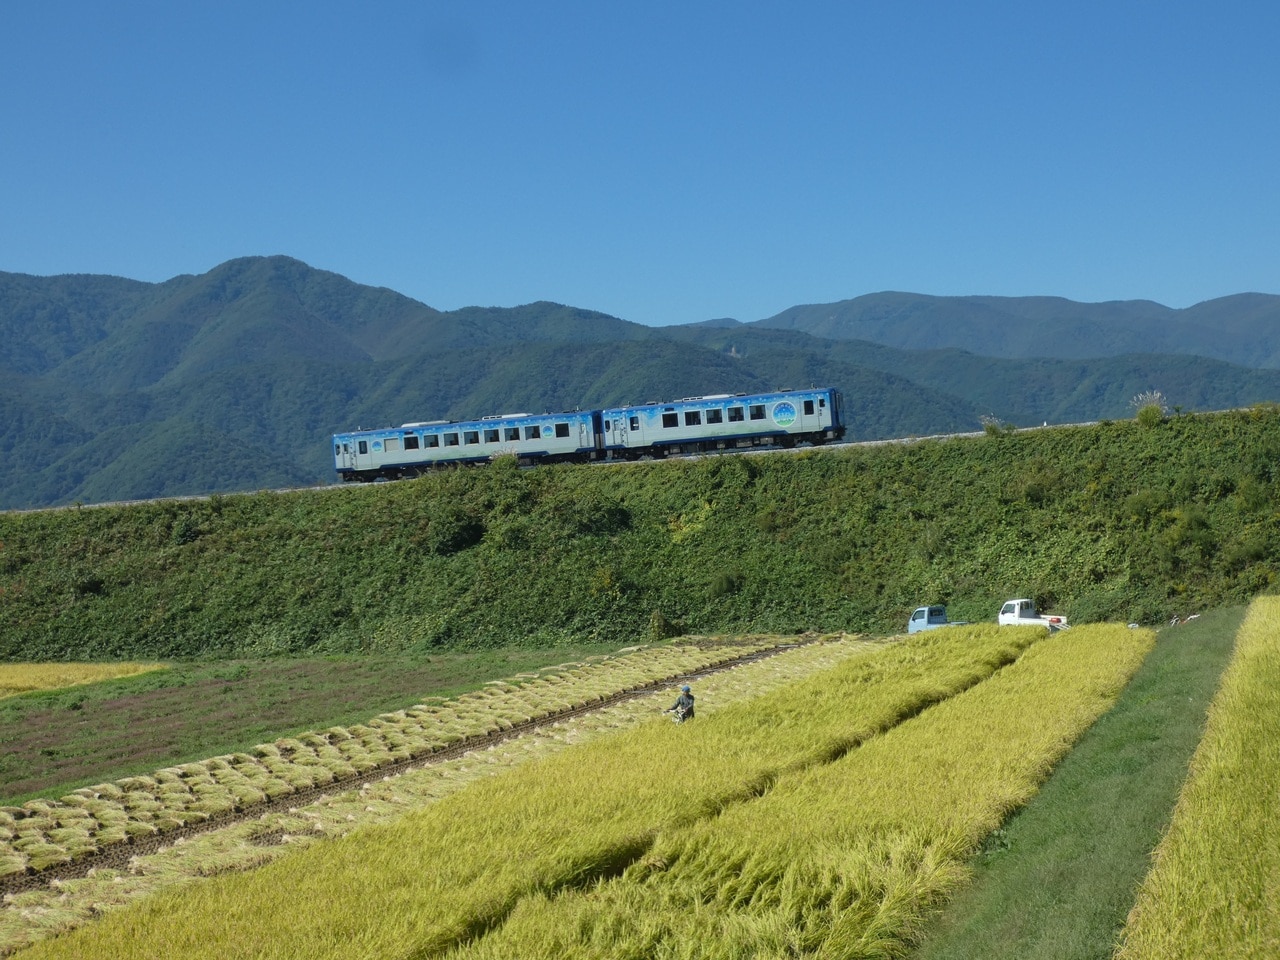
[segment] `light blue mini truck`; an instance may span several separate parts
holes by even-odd
[[[946,608],[943,604],[918,607],[912,614],[908,622],[907,633],[911,634],[940,627],[965,625],[968,621],[949,621],[947,617]]]

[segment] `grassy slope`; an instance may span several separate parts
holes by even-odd
[[[990,960],[1066,960],[1110,957],[1135,893],[1150,864],[1150,854],[1168,820],[1204,726],[1206,711],[1231,652],[1245,610],[1236,607],[1216,611],[1191,623],[1162,629],[1156,646],[1112,710],[1097,723],[1054,772],[1037,797],[988,840],[971,886],[957,897],[929,929],[916,960],[956,960],[980,957]]]
[[[1149,428],[1130,422],[917,444],[621,466],[518,469],[507,463],[363,489],[241,496],[116,508],[0,516],[0,659],[153,659],[392,651],[597,642],[623,644],[667,632],[896,631],[920,602],[948,602],[957,619],[989,620],[1004,599],[1028,594],[1079,621],[1166,622],[1169,616],[1246,600],[1276,582],[1280,556],[1280,408],[1220,415],[1176,418]]]

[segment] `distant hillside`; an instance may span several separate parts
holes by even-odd
[[[1186,324],[1176,356],[1154,354],[1148,327],[1172,312],[1155,304],[1101,305],[1118,342],[1141,344],[1129,355],[1079,360],[1043,359],[1073,355],[1048,348],[1063,326],[1050,322],[1052,310],[1068,301],[876,295],[901,314],[973,331],[966,351],[893,347],[870,342],[870,335],[889,329],[889,317],[864,328],[869,339],[848,340],[849,323],[825,322],[809,333],[799,328],[828,308],[800,308],[756,325],[717,320],[682,327],[650,328],[593,311],[543,301],[513,308],[468,308],[445,313],[384,288],[367,287],[283,256],[234,259],[205,273],[152,284],[112,277],[0,275],[0,508],[234,491],[331,482],[329,435],[337,430],[432,419],[473,417],[506,410],[568,410],[622,402],[822,384],[844,390],[850,440],[974,430],[984,414],[1017,424],[1128,417],[1133,395],[1155,387],[1184,410],[1220,409],[1280,398],[1280,372],[1200,359],[1185,354],[1206,338]],[[1275,299],[1248,295],[1205,304],[1198,315],[1222,317],[1214,343],[1243,352],[1266,341],[1260,333]],[[1021,336],[1031,360],[982,355],[1009,303],[1021,304]],[[938,348],[936,328],[921,344]]]
[[[754,324],[765,328],[799,330],[827,339],[862,340],[909,350],[956,348],[984,356],[1006,358],[1093,358],[1132,354],[1191,354],[1256,368],[1280,369],[1280,296],[1248,293],[1211,300],[1185,309],[1173,309],[1148,301],[1124,301],[1090,304],[1050,297],[940,297],[885,291],[835,303],[796,306]]]
[[[1197,356],[1142,353],[1085,360],[1041,359],[1012,360],[984,357],[958,349],[904,350],[861,341],[823,340],[801,332],[742,325],[730,328],[695,325],[669,329],[671,335],[721,350],[770,368],[793,371],[797,362],[803,366],[790,377],[799,384],[826,380],[839,383],[842,370],[857,367],[912,382],[921,393],[962,398],[967,408],[1011,424],[1070,423],[1133,417],[1132,398],[1145,391],[1158,388],[1174,407],[1187,411],[1223,410],[1280,398],[1280,370],[1249,369]],[[873,391],[854,391],[855,403],[879,402]],[[935,432],[904,421],[901,436]],[[960,429],[974,429],[975,415]]]

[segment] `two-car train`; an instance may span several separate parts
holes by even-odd
[[[343,481],[394,479],[420,474],[435,467],[483,462],[511,454],[523,464],[601,460],[623,460],[769,446],[789,447],[801,443],[820,444],[844,436],[841,394],[830,387],[804,390],[785,389],[763,394],[724,394],[560,414],[517,413],[483,417],[477,420],[408,423],[398,427],[340,433],[333,436],[334,466]]]

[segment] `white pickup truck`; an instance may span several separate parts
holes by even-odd
[[[1047,628],[1052,633],[1070,627],[1065,617],[1057,616],[1046,616],[1038,613],[1033,600],[1023,598],[1010,600],[1004,603],[998,615],[998,625],[1039,625]]]

